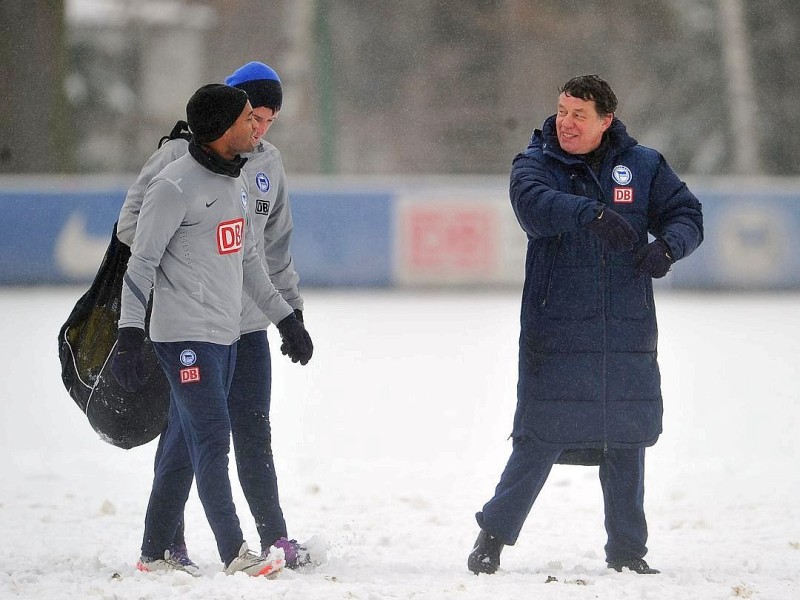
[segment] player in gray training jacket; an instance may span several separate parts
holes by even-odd
[[[239,407],[234,414],[234,441],[240,482],[255,520],[261,543],[262,555],[266,556],[273,545],[283,549],[287,568],[295,568],[322,559],[319,555],[312,557],[306,546],[288,538],[287,527],[279,500],[277,479],[271,446],[271,428],[269,418],[271,387],[271,358],[266,329],[269,322],[245,294],[241,328],[240,351],[228,404]],[[258,123],[256,133],[257,147],[248,157],[245,168],[251,199],[249,210],[257,240],[257,247],[274,283],[282,295],[293,306],[297,318],[303,321],[302,300],[297,289],[299,278],[294,269],[289,247],[292,230],[292,220],[282,161],[278,149],[262,139],[277,117],[282,105],[282,89],[277,73],[265,64],[251,61],[238,69],[225,80],[226,84],[242,89],[248,93]]]
[[[245,292],[236,370],[229,396],[229,406],[238,476],[257,527],[264,555],[273,544],[284,549],[287,567],[294,568],[322,558],[311,556],[305,546],[288,537],[286,522],[280,505],[276,472],[271,447],[270,403],[271,397],[271,356],[266,330],[269,324],[267,317]],[[263,139],[282,107],[282,91],[280,79],[272,68],[260,62],[252,62],[243,66],[226,79],[226,83],[247,91],[256,119],[258,144],[253,152],[244,155],[248,159],[243,168],[248,184],[248,212],[252,221],[259,253],[277,290],[295,311],[296,317],[302,320],[303,301],[298,289],[299,277],[295,271],[289,246],[293,227],[284,168],[279,150]],[[118,221],[118,238],[128,245],[132,244],[144,192],[148,183],[162,168],[187,152],[188,140],[180,135],[185,123],[179,122],[168,140],[147,161],[135,183],[129,190]],[[197,568],[189,557],[181,524],[169,549],[172,556],[190,570]],[[156,456],[157,463],[162,450],[163,435]],[[191,474],[185,484],[191,486]]]
[[[166,166],[148,185],[137,221],[137,230],[123,287],[117,349],[112,362],[112,372],[126,389],[135,390],[142,384],[142,349],[146,305],[151,286],[154,294],[149,336],[171,386],[170,417],[156,471],[145,523],[145,536],[138,568],[144,571],[182,569],[182,565],[171,557],[169,549],[181,518],[189,487],[185,486],[186,474],[196,476],[198,493],[217,542],[219,552],[229,574],[242,570],[251,575],[269,575],[283,565],[282,551],[266,558],[247,550],[233,503],[227,468],[231,422],[228,406],[228,394],[233,376],[239,335],[243,288],[270,320],[276,322],[283,341],[282,350],[294,361],[306,365],[313,352],[311,340],[291,306],[275,290],[259,258],[247,208],[249,199],[241,168],[246,161],[238,153],[254,150],[256,125],[246,92],[215,83],[199,89],[187,103],[187,119],[193,134],[188,153]]]

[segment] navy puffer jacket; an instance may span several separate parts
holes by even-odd
[[[527,150],[514,159],[510,187],[511,204],[529,240],[521,314],[518,399],[512,436],[532,438],[550,447],[573,448],[637,447],[653,445],[661,432],[663,410],[657,354],[657,327],[651,278],[635,274],[634,255],[648,240],[648,232],[666,242],[674,261],[688,256],[703,240],[701,204],[657,151],[638,145],[616,117],[605,134],[608,148],[596,175],[581,158],[564,153],[557,142],[554,116],[546,120],[541,131],[535,130]],[[631,252],[606,254],[598,240],[585,226],[605,207],[622,215],[638,232],[639,240]]]

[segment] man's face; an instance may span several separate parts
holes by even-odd
[[[562,93],[559,97],[556,120],[556,130],[559,143],[562,149],[569,154],[587,154],[600,146],[603,133],[610,125],[613,119],[613,113],[601,117],[597,112],[595,102],[591,100],[584,100]]]
[[[261,106],[253,109],[253,113],[256,124],[256,130],[254,135],[256,144],[267,132],[278,117],[279,111],[274,111],[269,108]]]
[[[257,125],[250,102],[248,101],[240,115],[231,127],[225,132],[224,137],[227,137],[227,149],[231,155],[252,152],[256,147],[258,140],[255,136]]]

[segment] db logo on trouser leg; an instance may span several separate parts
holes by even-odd
[[[182,384],[200,382],[200,374],[199,367],[188,367],[180,370],[180,381]]]

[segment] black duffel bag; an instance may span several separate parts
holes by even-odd
[[[110,367],[117,336],[117,324],[120,316],[122,283],[130,255],[130,248],[117,239],[115,223],[109,245],[98,271],[89,289],[78,301],[59,332],[58,345],[62,380],[69,394],[86,416],[90,424],[101,439],[117,447],[128,449],[145,444],[159,435],[166,424],[169,405],[169,385],[147,337],[144,346],[144,355],[147,372],[147,382],[135,393],[125,391],[114,378]],[[149,324],[150,307],[148,306],[146,332]]]

